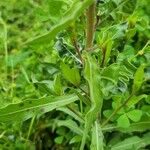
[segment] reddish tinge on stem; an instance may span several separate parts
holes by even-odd
[[[94,2],[94,3],[90,5],[88,9],[86,14],[87,16],[86,31],[86,44],[85,49],[88,51],[92,49],[93,47],[94,32],[95,30],[95,12],[96,14],[95,10],[96,6],[96,2]]]

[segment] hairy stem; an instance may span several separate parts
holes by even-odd
[[[94,33],[95,29],[95,15],[96,1],[91,5],[90,5],[87,11],[87,15],[86,13],[87,17],[86,30],[86,44],[85,49],[89,51],[93,46]]]

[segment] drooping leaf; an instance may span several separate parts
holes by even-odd
[[[34,115],[40,113],[38,114],[42,114],[53,110],[59,107],[67,105],[77,100],[78,100],[78,98],[75,94],[71,94],[71,95],[60,96],[56,97],[51,96],[35,100],[36,99],[31,100],[27,100],[20,103],[15,104],[11,104],[4,108],[0,109],[0,122],[9,122],[25,120],[30,118]]]
[[[146,131],[150,129],[150,118],[148,119],[147,117],[146,119],[139,122],[133,123],[132,122],[128,128],[126,128],[118,127],[112,124],[107,125],[106,127],[102,128],[102,131],[106,132],[105,131],[111,132],[109,131],[118,131],[124,133],[139,132],[141,132]]]
[[[74,132],[75,133],[82,136],[83,134],[83,130],[80,128],[78,126],[76,122],[70,119],[68,120],[58,120],[57,122],[58,126],[64,126],[68,128]]]
[[[135,136],[127,138],[121,142],[118,143],[113,146],[112,146],[111,150],[121,150],[119,149],[124,150],[136,149],[143,148],[147,145],[150,144],[150,142],[149,138],[150,134],[148,133],[146,134],[141,138],[137,136]]]
[[[141,132],[149,130],[150,126],[150,120],[146,120],[144,121],[139,122],[135,123],[133,123],[129,126],[131,127],[125,128],[121,128],[118,130],[125,133],[128,132],[126,133],[137,132]]]
[[[84,123],[84,121],[82,117],[82,114],[79,112],[78,111],[78,115],[74,112],[69,109],[70,108],[64,107],[59,107],[61,108],[57,108],[57,110],[64,112],[70,116],[71,116],[76,120],[80,122]],[[80,115],[80,116],[79,117],[79,115]]]
[[[66,28],[80,16],[81,14],[94,0],[85,0],[83,1],[79,0],[75,0],[70,8],[64,15],[58,24],[53,27],[52,28],[50,31],[40,36],[36,37],[35,38],[30,40],[27,42],[28,44],[37,45],[46,44],[50,43],[50,42],[56,35],[56,34]]]

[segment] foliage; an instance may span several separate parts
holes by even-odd
[[[90,37],[93,41],[93,47],[86,48],[87,38],[87,25],[88,19],[86,11],[90,6],[94,4],[94,0],[23,0],[21,1],[13,0],[0,1],[0,97],[0,149],[34,149],[79,150],[87,149],[96,150],[130,150],[134,149],[139,150],[150,149],[150,63],[150,13],[149,9],[150,1],[146,0],[97,0],[95,9],[96,15],[94,19],[94,36]]]

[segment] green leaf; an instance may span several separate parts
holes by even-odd
[[[110,56],[112,48],[113,43],[112,39],[109,39],[107,42],[106,49],[104,62],[104,66],[106,66],[110,58]]]
[[[117,125],[118,127],[127,128],[130,126],[130,123],[128,118],[126,114],[124,114],[120,116],[117,120]]]
[[[54,140],[56,144],[61,144],[63,141],[64,137],[63,136],[59,136],[54,139],[56,140]]]
[[[37,99],[27,100],[20,103],[15,104],[11,104],[4,108],[0,109],[0,122],[11,122],[25,120],[30,118],[34,115],[40,113],[38,114],[42,114],[53,110],[54,109],[59,108],[59,107],[67,105],[79,99],[78,98],[75,94],[70,94],[72,95],[59,96],[57,97],[51,96],[39,99]]]
[[[103,145],[103,134],[101,129],[100,126],[96,120],[95,123],[92,129],[92,140],[90,148],[92,150],[104,150]]]
[[[114,131],[118,131],[124,133],[138,132],[142,132],[146,131],[150,129],[150,118],[144,118],[146,119],[139,122],[133,123],[132,122],[128,128],[126,128],[118,127],[113,124],[109,124],[105,127],[101,129],[105,132],[108,131],[106,132]]]
[[[144,77],[144,71],[145,65],[142,64],[137,70],[134,76],[134,80],[132,90],[132,92],[135,92],[139,90],[144,80],[143,81]]]
[[[84,132],[80,148],[80,150],[83,150],[89,131],[91,131],[91,128],[94,123],[96,120],[98,115],[101,111],[102,106],[103,102],[103,95],[101,90],[100,79],[100,69],[97,63],[95,58],[91,56],[91,54],[85,52],[84,56],[85,60],[84,76],[88,83],[89,88],[90,92],[91,107],[89,111],[87,113],[85,117],[85,125]]]
[[[134,137],[130,137],[124,140],[123,141],[118,143],[113,146],[112,146],[111,150],[127,150],[138,149],[142,147],[145,147],[145,145],[147,142],[147,138],[143,139],[136,136],[132,136]]]
[[[76,89],[72,89],[73,92],[79,97],[80,101],[84,103],[88,106],[90,106],[90,102],[89,98],[85,97],[85,95],[83,95],[78,91]]]
[[[50,42],[56,35],[56,34],[66,28],[78,18],[82,13],[94,0],[85,0],[83,1],[79,0],[75,0],[71,7],[70,8],[65,14],[57,25],[53,26],[51,30],[48,32],[40,36],[36,37],[35,38],[30,40],[27,42],[28,44],[37,45],[41,45],[50,43]]]
[[[41,2],[41,6],[36,8],[36,11],[35,12],[37,17],[39,21],[43,21],[41,22],[47,21],[55,23],[57,23],[61,18],[62,17],[65,10],[63,9],[67,9],[67,5],[65,1],[64,3],[64,0],[44,0]]]
[[[148,98],[147,97],[147,95],[145,94],[144,94],[137,96],[133,96],[127,104],[127,105],[129,108],[133,106],[139,102],[140,100]]]
[[[150,126],[150,120],[146,121],[148,120],[144,121],[138,122],[137,123],[133,123],[129,126],[131,127],[125,128],[120,128],[119,131],[127,133],[130,132],[128,133],[135,132],[142,132],[148,130],[149,130]]]
[[[58,110],[64,112],[70,116],[71,116],[76,120],[80,122],[84,123],[84,120],[82,119],[82,115],[79,111],[78,114],[78,116],[76,113],[65,107],[61,107],[56,110]],[[79,117],[79,115],[80,115],[80,116]]]
[[[78,126],[76,122],[70,119],[68,120],[57,120],[57,125],[60,126],[64,126],[68,128],[75,133],[82,136],[83,134],[83,130],[80,128]]]
[[[64,1],[60,0],[48,0],[49,12],[51,17],[55,19],[56,17],[60,17],[61,15],[61,10],[63,5],[65,4]]]
[[[54,92],[58,95],[63,95],[63,86],[62,88],[61,82],[60,75],[57,75],[54,80]]]
[[[143,105],[141,109],[146,115],[150,116],[150,105]]]
[[[127,115],[132,121],[137,122],[141,119],[142,113],[142,111],[140,110],[131,110],[133,111],[129,111],[127,114]]]
[[[133,38],[136,33],[136,29],[134,28],[132,29],[127,30],[126,35],[126,36],[128,40],[132,39],[132,36]]]
[[[107,118],[112,114],[113,110],[111,110],[107,109],[109,110],[104,110],[103,113],[106,118]]]
[[[102,79],[105,79],[110,81],[116,85],[118,81],[119,77],[119,70],[120,66],[118,64],[114,63],[115,64],[111,64],[111,65],[107,67],[102,70],[101,75]]]
[[[78,86],[80,83],[80,79],[81,81],[80,77],[79,70],[78,68],[71,68],[67,65],[63,63],[61,63],[61,67],[64,78],[71,83],[76,86]]]
[[[81,136],[77,135],[75,136],[71,139],[69,143],[71,144],[80,142],[81,140]]]

